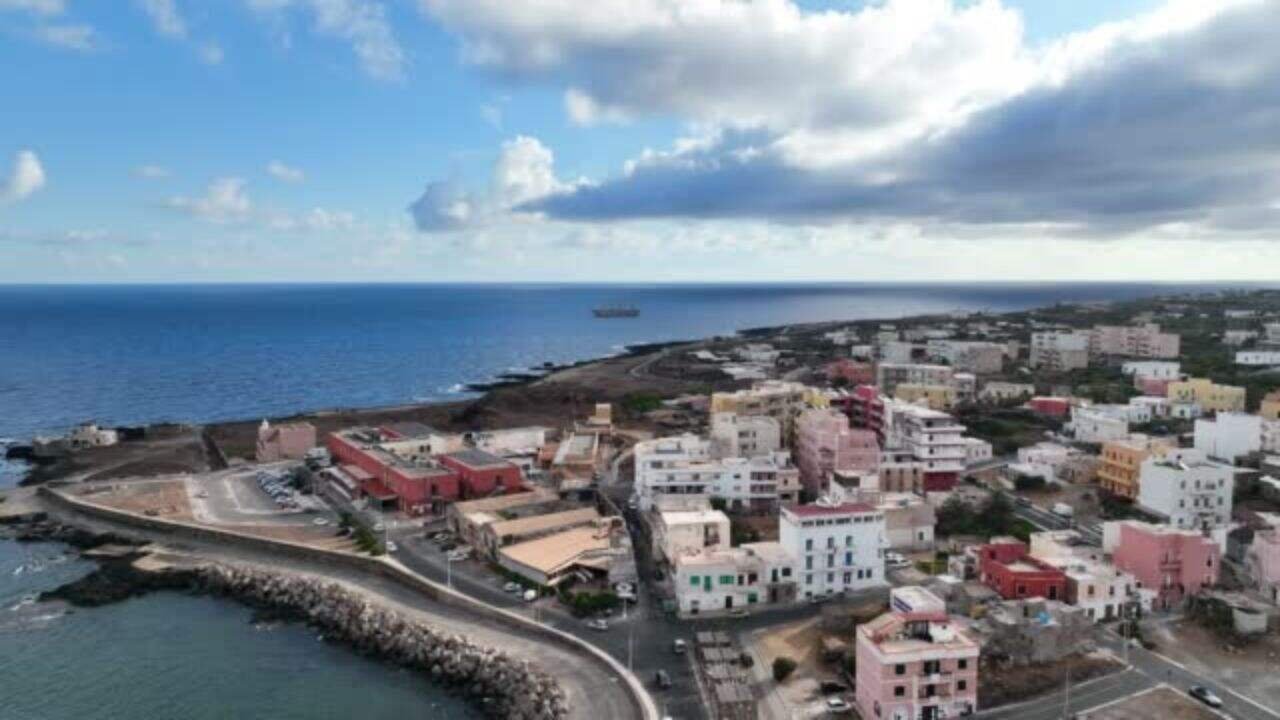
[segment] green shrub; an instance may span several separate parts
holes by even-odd
[[[775,680],[780,683],[785,681],[797,668],[797,662],[786,656],[780,656],[773,661],[772,668],[772,674]]]

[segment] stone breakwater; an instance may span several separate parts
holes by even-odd
[[[168,570],[160,572],[187,574],[190,587],[196,591],[234,598],[256,609],[285,618],[304,621],[321,631],[327,639],[344,643],[359,652],[423,672],[435,683],[462,693],[489,717],[517,720],[560,720],[570,714],[565,694],[553,678],[527,661],[517,660],[503,652],[478,645],[462,637],[407,618],[337,584],[311,578],[216,564],[185,570]]]

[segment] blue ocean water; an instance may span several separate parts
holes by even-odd
[[[462,384],[549,361],[565,362],[609,354],[631,343],[703,337],[754,327],[794,322],[900,316],[958,309],[1004,311],[1066,300],[1120,299],[1174,291],[1215,289],[1222,286],[1134,284],[1017,284],[593,285],[210,285],[182,286],[0,286],[0,436],[24,439],[41,432],[56,432],[88,418],[107,424],[252,418],[318,408],[369,406],[451,398]],[[631,304],[642,310],[637,319],[598,320],[589,311],[605,304]]]

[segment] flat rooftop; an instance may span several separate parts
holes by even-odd
[[[445,454],[441,457],[447,457],[471,468],[508,467],[510,462],[498,456],[480,449],[472,448]]]
[[[559,571],[576,560],[585,553],[598,550],[607,550],[612,546],[609,531],[593,527],[581,527],[506,547],[499,551],[501,555],[514,562],[546,575]]]

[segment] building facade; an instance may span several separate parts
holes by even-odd
[[[788,554],[796,560],[797,590],[799,597],[806,599],[885,586],[883,550],[887,547],[884,514],[869,503],[852,503],[834,504],[820,501],[812,504],[783,507],[779,523],[779,541]]]
[[[850,428],[849,417],[835,410],[810,409],[801,413],[796,421],[795,446],[795,457],[803,487],[815,496],[827,489],[832,472],[875,472],[879,462],[880,448],[874,431]]]
[[[729,412],[711,413],[710,436],[713,445],[712,452],[718,457],[753,457],[770,454],[782,449],[782,434],[781,425],[777,419],[763,415],[740,415]]]
[[[797,599],[794,560],[778,542],[747,543],[737,547],[708,550],[701,553],[679,555],[674,562],[672,577],[679,614],[686,617],[727,612],[742,608],[793,603]]]
[[[1089,351],[1092,356],[1113,356],[1139,358],[1177,358],[1180,351],[1180,338],[1177,334],[1161,332],[1160,325],[1148,323],[1134,326],[1096,326],[1089,332]]]
[[[798,500],[800,485],[800,470],[791,463],[790,452],[781,451],[750,458],[713,458],[710,441],[691,434],[643,441],[635,445],[635,491],[639,507],[646,511],[652,508],[656,497],[662,495],[700,495],[724,500],[728,508],[761,511],[775,509],[779,503]]]
[[[1231,521],[1235,468],[1205,459],[1203,455],[1193,450],[1171,450],[1158,457],[1149,457],[1141,464],[1137,504],[1163,517],[1175,528],[1193,530],[1206,530],[1227,525]]]
[[[1143,462],[1152,455],[1162,455],[1167,451],[1176,448],[1175,442],[1167,438],[1156,438],[1141,434],[1133,434],[1123,439],[1104,442],[1101,451],[1101,463],[1098,470],[1098,482],[1103,489],[1117,496],[1132,500],[1138,497],[1140,471]]]
[[[948,366],[927,364],[882,362],[877,367],[877,376],[876,383],[881,393],[893,397],[897,388],[901,384],[925,386],[950,386],[954,369]]]
[[[1191,378],[1186,380],[1173,382],[1168,385],[1167,396],[1172,405],[1194,405],[1202,412],[1245,412],[1246,394],[1244,387],[1217,384],[1206,378]]]
[[[1218,544],[1198,532],[1131,520],[1104,523],[1104,550],[1110,552],[1116,568],[1133,575],[1140,588],[1154,592],[1153,608],[1160,610],[1176,609],[1186,599],[1217,583],[1221,553]]]
[[[1084,333],[1051,331],[1033,333],[1031,337],[1030,364],[1033,368],[1062,372],[1087,368],[1089,363],[1090,335]]]
[[[292,423],[273,425],[264,419],[258,429],[256,448],[256,460],[261,463],[274,462],[287,459],[296,460],[304,459],[308,451],[317,446],[317,434],[314,425],[307,423]]]
[[[979,580],[995,591],[1004,599],[1020,599],[1036,597],[1065,601],[1067,594],[1067,582],[1065,574],[1057,568],[1037,558],[1031,556],[1025,544],[1012,538],[996,538],[978,549],[978,566]]]

